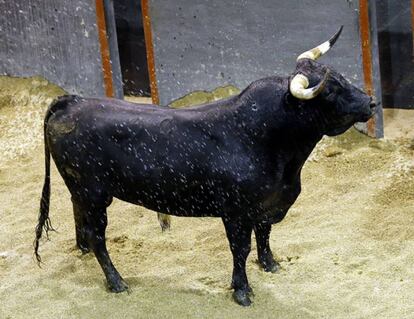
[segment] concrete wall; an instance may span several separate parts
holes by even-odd
[[[101,56],[96,23],[95,0],[0,0],[0,75],[25,76],[41,75],[60,86],[70,93],[86,95],[104,95],[104,86],[103,82]]]
[[[340,25],[344,25],[343,34],[334,49],[320,60],[324,63],[331,64],[356,85],[363,86],[361,50],[359,35],[358,11],[359,3],[353,0],[248,0],[232,1],[210,0],[149,0],[153,35],[156,72],[161,104],[165,104],[194,90],[209,89],[228,84],[243,88],[256,79],[272,75],[288,75],[294,68],[297,55],[324,41],[337,30]]]
[[[385,31],[395,33],[405,33],[412,34],[412,23],[411,0],[376,0],[377,13],[378,19],[378,31],[380,32]]]

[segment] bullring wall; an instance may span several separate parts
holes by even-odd
[[[35,76],[39,75],[60,86],[70,93],[85,95],[105,95],[102,69],[102,65],[96,20],[95,0],[15,0],[11,1],[0,0],[0,74],[21,77]]]
[[[344,25],[343,34],[333,50],[320,61],[332,65],[356,85],[363,87],[361,48],[359,32],[359,2],[350,0],[313,0],[303,1],[299,0],[285,1],[263,0],[248,1],[194,0],[149,0],[153,37],[156,74],[161,104],[166,104],[192,91],[203,89],[209,90],[228,84],[232,84],[241,89],[257,79],[273,75],[288,75],[294,69],[296,57],[302,52],[324,41],[337,30],[339,26]]]

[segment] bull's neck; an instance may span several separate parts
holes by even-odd
[[[297,110],[292,110],[289,106],[285,106],[282,101],[275,106],[269,107],[258,106],[257,109],[252,111],[252,103],[250,102],[239,108],[237,123],[246,133],[255,144],[270,145],[275,149],[288,149],[291,151],[302,153],[307,157],[316,145],[322,139],[323,134],[320,128],[323,124],[319,122],[320,118],[319,114],[298,114]]]

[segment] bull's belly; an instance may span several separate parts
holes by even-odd
[[[257,200],[256,196],[250,186],[255,183],[248,182],[248,186],[238,183],[232,175],[224,176],[210,176],[194,170],[190,172],[183,169],[176,169],[170,173],[166,170],[155,172],[147,176],[135,167],[130,171],[134,173],[123,177],[119,175],[110,180],[105,188],[109,189],[112,196],[131,203],[143,206],[147,208],[161,213],[178,216],[199,217],[222,217],[231,214],[244,214]]]
[[[158,187],[152,183],[145,183],[139,184],[137,180],[134,184],[125,183],[122,192],[114,192],[113,196],[124,201],[139,205],[160,213],[177,216],[190,217],[211,217],[242,216],[254,220],[273,224],[282,221],[290,208],[296,200],[300,192],[300,184],[290,185],[282,187],[278,187],[265,196],[258,191],[254,192],[249,188],[245,188],[235,183],[231,187],[227,184],[223,184],[218,179],[209,183],[199,180],[193,180],[191,184],[180,185],[168,183],[166,188]]]
[[[130,192],[126,192],[115,194],[114,197],[127,202],[145,207],[146,208],[160,213],[177,216],[186,217],[221,217],[230,210],[220,197],[207,196],[203,196],[203,194],[188,194],[184,195],[179,193],[170,193],[157,191],[157,193],[136,190],[132,193]]]

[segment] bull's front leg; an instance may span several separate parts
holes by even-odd
[[[269,244],[269,240],[271,229],[271,224],[265,223],[259,223],[254,226],[255,238],[256,236],[257,250],[259,263],[265,272],[270,272],[275,273],[280,269],[280,265],[276,262],[274,258]]]
[[[251,248],[251,240],[252,226],[240,220],[235,220],[223,218],[223,220],[233,257],[233,264],[232,287],[234,290],[233,297],[237,303],[243,306],[248,306],[252,303],[249,297],[252,291],[248,283],[246,272],[246,260]]]

